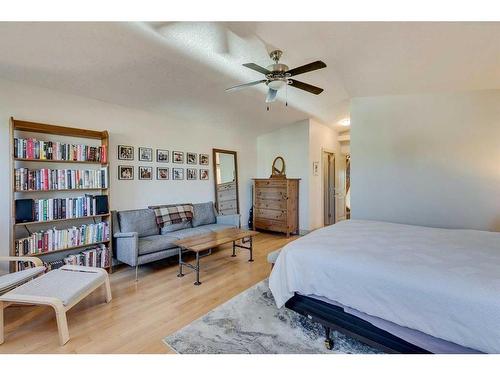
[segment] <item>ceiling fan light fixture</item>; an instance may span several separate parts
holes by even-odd
[[[284,87],[286,83],[286,81],[284,80],[272,80],[274,81],[269,81],[267,85],[268,85],[268,87],[274,90],[278,90]]]

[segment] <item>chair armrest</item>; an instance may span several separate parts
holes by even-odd
[[[138,237],[138,233],[136,232],[116,232],[118,233],[114,233],[114,238],[129,238]]]
[[[232,225],[238,228],[240,228],[240,219],[241,215],[239,214],[234,214],[232,215],[219,215],[216,217],[217,223],[218,224]]]
[[[5,261],[11,261],[13,262],[18,261],[25,262],[29,262],[33,263],[36,267],[43,266],[43,262],[38,258],[34,257],[22,256],[0,256],[0,262]]]

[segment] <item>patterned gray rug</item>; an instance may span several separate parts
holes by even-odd
[[[344,354],[348,353],[361,354],[378,353],[375,349],[335,331],[331,333],[334,340],[334,349],[330,351],[324,347],[324,330],[320,325],[312,322],[298,314],[285,308],[277,309],[268,284],[268,280],[264,280],[228,301],[192,323],[164,339],[165,343],[178,353],[185,354],[260,354],[264,353],[275,354],[304,354],[329,353]]]

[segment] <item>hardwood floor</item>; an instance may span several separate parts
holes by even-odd
[[[178,269],[175,257],[143,266],[139,269],[139,283],[134,282],[134,268],[123,266],[118,267],[111,276],[113,299],[111,303],[104,304],[104,291],[97,290],[68,313],[68,322],[71,339],[64,347],[59,346],[56,323],[53,311],[47,308],[35,307],[8,307],[5,312],[5,343],[0,346],[0,353],[167,353],[172,351],[162,342],[163,338],[202,316],[214,308],[267,277],[271,269],[266,259],[268,253],[297,238],[286,239],[284,236],[261,233],[254,238],[254,263],[248,262],[248,251],[239,249],[235,258],[230,257],[232,245],[226,245],[214,250],[212,255],[201,260],[201,286],[193,286],[194,276],[192,270],[185,268],[186,277],[176,278]]]

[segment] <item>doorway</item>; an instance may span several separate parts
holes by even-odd
[[[327,151],[323,151],[322,157],[323,173],[324,211],[324,224],[325,226],[334,224],[336,221],[336,209],[335,182],[336,178],[335,163],[335,154],[331,152]]]

